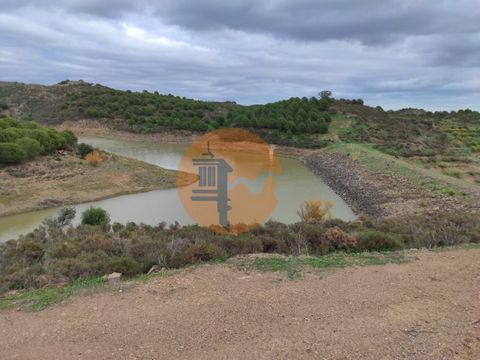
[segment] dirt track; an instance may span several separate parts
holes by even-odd
[[[123,290],[113,289],[90,296],[77,296],[65,303],[37,313],[10,311],[0,313],[0,359],[6,359],[235,359],[480,359],[480,248],[438,252],[417,251],[418,260],[404,264],[343,269],[321,274],[304,274],[301,280],[288,280],[285,274],[273,273],[241,272],[228,265],[212,265],[166,277],[160,277],[145,284],[122,284]]]

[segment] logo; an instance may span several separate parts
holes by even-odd
[[[177,190],[182,203],[187,212],[198,224],[212,228],[216,228],[234,232],[245,229],[268,220],[277,204],[275,193],[275,175],[280,173],[280,163],[275,153],[275,148],[264,141],[258,135],[242,129],[220,129],[208,133],[196,139],[184,152],[179,165],[179,172],[177,176]],[[195,181],[189,185],[184,186],[186,173],[195,174]]]

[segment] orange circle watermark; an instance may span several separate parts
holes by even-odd
[[[267,220],[277,205],[274,174],[280,173],[281,169],[279,160],[276,155],[274,147],[267,143],[257,135],[242,129],[231,128],[216,130],[205,134],[195,140],[184,152],[180,161],[177,177],[177,191],[184,208],[197,223],[204,226],[237,232],[263,222]]]

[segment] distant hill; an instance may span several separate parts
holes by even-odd
[[[433,156],[437,154],[452,156],[480,152],[480,113],[468,110],[453,112],[430,112],[420,109],[405,109],[397,111],[385,111],[380,107],[365,106],[362,100],[305,98],[293,98],[263,105],[242,106],[232,102],[207,102],[153,92],[136,92],[116,90],[97,84],[67,80],[51,86],[33,85],[9,82],[0,82],[0,111],[5,115],[27,120],[34,120],[51,125],[69,121],[91,119],[103,122],[116,129],[142,133],[149,133],[173,130],[183,130],[202,132],[222,127],[242,127],[256,132],[272,143],[302,147],[322,147],[336,141],[368,143],[388,153],[399,156]]]

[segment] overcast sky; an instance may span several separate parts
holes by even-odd
[[[131,0],[78,0],[46,1],[0,0],[0,80],[50,84],[66,79],[80,79],[121,89],[148,90],[208,100],[233,100],[245,104],[269,102],[293,96],[315,96],[320,90],[331,89],[335,97],[362,98],[370,105],[380,104],[386,108],[419,107],[434,109],[470,108],[480,110],[480,0],[161,0],[153,1]]]

